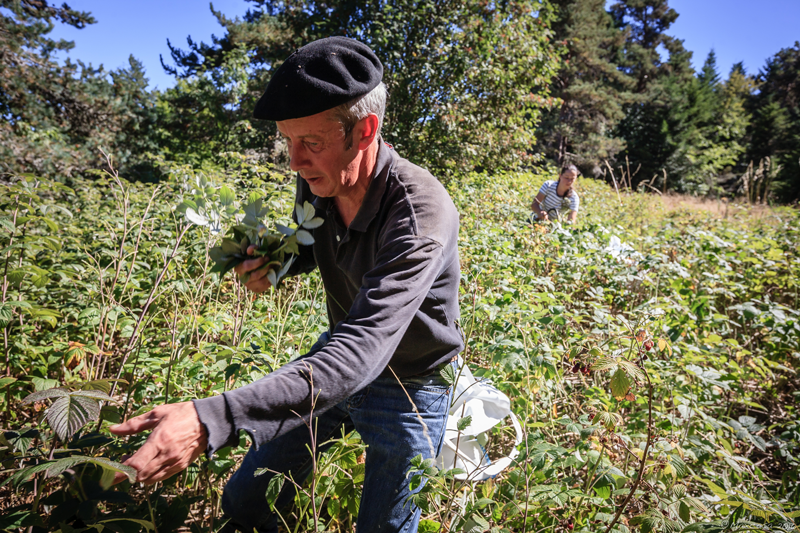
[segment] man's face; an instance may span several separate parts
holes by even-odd
[[[333,118],[332,109],[321,113],[307,117],[276,122],[277,128],[286,142],[290,157],[290,167],[300,175],[309,185],[312,193],[321,197],[345,196],[354,185],[358,177],[358,167],[354,160],[359,150],[354,146],[348,150],[341,124]]]

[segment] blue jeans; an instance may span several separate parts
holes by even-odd
[[[420,454],[425,458],[433,458],[440,454],[452,391],[437,371],[428,376],[401,379],[402,387],[395,378],[380,378],[314,419],[317,432],[316,442],[320,444],[342,435],[342,427],[346,433],[356,429],[367,446],[364,482],[356,529],[357,533],[386,532],[417,532],[421,510],[406,500],[411,493],[406,475],[411,466],[411,459]],[[256,449],[251,448],[240,467],[225,486],[221,506],[229,522],[223,531],[277,532],[277,516],[270,512],[265,495],[272,474],[253,475],[257,469],[264,468],[289,474],[299,483],[311,473],[310,438],[308,427],[301,426]],[[294,499],[295,489],[287,480],[276,503],[276,509],[285,508]],[[419,410],[419,417],[414,413],[409,396]]]

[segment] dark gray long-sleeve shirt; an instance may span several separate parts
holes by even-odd
[[[387,366],[400,378],[426,373],[454,357],[464,346],[457,327],[460,272],[457,248],[459,216],[446,190],[430,173],[398,156],[391,148],[380,143],[375,172],[360,209],[348,228],[343,224],[332,199],[315,197],[303,179],[298,177],[297,201],[311,201],[325,222],[313,231],[315,244],[302,248],[293,270],[296,274],[319,268],[325,288],[331,339],[321,350],[291,362],[254,383],[211,398],[193,401],[200,419],[208,431],[208,453],[237,442],[239,430],[250,432],[256,447],[304,423],[295,412],[309,418],[312,397],[317,415],[358,391],[381,375],[393,375]]]

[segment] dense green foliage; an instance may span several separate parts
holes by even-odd
[[[454,481],[452,473],[420,464],[433,477],[418,501],[426,509],[422,530],[481,531],[600,531],[616,520],[613,531],[718,531],[726,524],[784,524],[782,531],[790,531],[799,506],[800,416],[797,411],[800,316],[798,309],[798,212],[786,208],[761,215],[737,208],[725,219],[698,212],[666,212],[651,195],[614,193],[599,182],[585,181],[580,188],[584,215],[574,227],[528,224],[528,199],[544,177],[525,174],[463,176],[450,190],[461,213],[462,325],[468,347],[463,356],[477,375],[487,377],[508,394],[526,432],[519,459],[498,478],[478,484]],[[245,442],[149,491],[126,483],[114,489],[106,486],[122,455],[141,445],[142,438],[110,439],[107,423],[148,410],[159,403],[202,397],[248,383],[307,349],[327,324],[318,276],[287,279],[280,290],[251,299],[235,279],[214,274],[207,252],[222,237],[189,222],[182,212],[189,204],[223,212],[244,203],[251,192],[268,198],[269,217],[289,224],[294,189],[284,177],[230,155],[227,173],[198,174],[175,166],[169,180],[157,186],[124,182],[114,177],[63,184],[29,177],[7,186],[0,195],[3,290],[0,318],[3,327],[2,436],[0,455],[4,468],[2,529],[31,525],[71,532],[98,525],[125,532],[154,526],[166,533],[185,523],[198,531],[213,525],[223,481],[246,451]],[[352,434],[343,438],[320,462],[313,486],[322,510],[317,519],[331,530],[350,530],[357,508],[364,445]],[[310,485],[305,485],[287,522],[299,531],[311,529]],[[488,448],[493,455],[508,452],[510,434],[498,428]],[[614,236],[631,246],[630,250],[608,248]]]
[[[678,15],[664,0],[580,0],[328,2],[250,0],[254,6],[241,21],[215,12],[226,33],[209,44],[188,41],[188,50],[171,47],[176,85],[163,92],[149,91],[141,64],[131,56],[130,68],[110,72],[54,58],[72,46],[47,37],[54,22],[81,27],[94,22],[91,15],[38,0],[0,0],[0,326],[2,333],[0,388],[0,531],[211,531],[217,529],[221,488],[248,448],[247,440],[150,489],[132,482],[136,473],[120,462],[146,438],[112,439],[107,426],[159,405],[217,394],[253,381],[306,351],[327,326],[323,288],[318,275],[284,279],[278,289],[254,298],[235,276],[219,276],[240,257],[242,239],[288,248],[308,235],[291,225],[295,183],[281,170],[287,162],[274,125],[249,118],[272,70],[296,47],[318,37],[342,33],[367,41],[384,61],[391,100],[383,135],[399,152],[443,177],[461,215],[461,324],[469,368],[507,393],[525,431],[518,458],[500,476],[486,482],[461,482],[454,471],[418,461],[409,474],[409,484],[430,478],[415,501],[425,510],[420,531],[595,532],[796,531],[800,509],[800,379],[800,215],[795,208],[756,209],[725,203],[724,215],[666,208],[661,198],[643,192],[670,189],[708,195],[743,195],[747,203],[797,199],[800,192],[800,43],[778,52],[756,76],[737,66],[721,80],[713,52],[697,74],[682,43],[667,33]],[[344,436],[323,456],[284,520],[286,530],[351,531],[358,511],[365,447],[353,433]],[[577,225],[530,225],[527,206],[546,176],[534,165],[544,159],[578,163],[587,174],[628,184],[619,192],[594,179],[580,181],[581,213]],[[492,458],[506,455],[514,444],[512,428],[496,428],[487,447]],[[248,204],[253,223],[233,243],[219,233]],[[286,242],[260,230],[256,221],[282,222]],[[301,223],[310,228],[318,221],[304,207]],[[130,481],[110,485],[119,472]]]
[[[6,120],[0,128],[0,172],[6,176],[28,171],[57,176],[85,175],[105,163],[100,150],[113,154],[120,169],[133,179],[162,179],[170,161],[198,167],[223,163],[227,152],[240,152],[257,162],[286,166],[285,154],[273,123],[251,119],[252,111],[274,69],[296,48],[316,38],[343,34],[367,42],[383,60],[390,101],[382,136],[415,162],[448,179],[473,170],[520,169],[549,160],[557,164],[576,163],[586,175],[648,188],[714,196],[744,196],[754,202],[795,201],[800,193],[800,115],[797,90],[800,73],[800,43],[780,51],[757,73],[746,73],[739,64],[722,80],[712,50],[699,73],[691,68],[692,53],[669,30],[679,15],[666,0],[620,0],[607,6],[600,0],[517,0],[501,3],[440,0],[396,0],[380,3],[249,0],[252,6],[241,20],[211,9],[225,31],[209,43],[187,40],[186,50],[169,42],[172,60],[161,64],[176,78],[176,85],[161,92],[148,90],[141,64],[132,56],[129,68],[108,72],[68,61],[57,62],[53,53],[69,51],[73,44],[47,38],[53,23],[66,23],[80,28],[95,22],[90,14],[31,0],[4,0],[0,48],[0,108]]]
[[[625,148],[624,142],[614,133],[619,122],[625,115],[623,106],[631,100],[632,78],[619,68],[625,36],[614,24],[613,18],[604,8],[604,0],[558,0],[551,2],[556,12],[553,25],[553,33],[565,43],[566,49],[561,68],[552,83],[553,96],[559,99],[560,105],[547,114],[540,125],[539,143],[547,155],[561,165],[567,162],[575,163],[597,175],[602,173],[601,167],[604,160],[612,159]]]
[[[250,99],[241,108],[250,111],[271,73],[294,48],[312,40],[333,35],[344,35],[365,41],[385,63],[384,80],[389,90],[389,104],[383,130],[384,138],[416,162],[444,176],[475,169],[514,165],[529,159],[529,149],[535,139],[533,132],[549,91],[549,82],[558,61],[550,43],[549,20],[540,0],[527,0],[498,3],[433,0],[423,2],[400,0],[385,3],[280,1],[251,0],[255,7],[241,20],[232,21],[216,12],[227,33],[211,45],[191,42],[188,52],[173,48],[176,74],[192,77],[223,64],[235,49],[246,49],[251,56]]]
[[[149,178],[143,154],[157,149],[154,133],[156,115],[154,106],[155,96],[147,90],[147,83],[141,63],[131,56],[129,68],[109,72],[69,60],[61,64],[53,57],[57,52],[70,50],[74,44],[63,40],[55,41],[47,36],[56,21],[80,28],[96,22],[90,14],[33,0],[3,0],[0,4],[0,104],[0,175],[6,176],[19,172],[36,172],[63,179],[101,166],[103,159],[100,149],[112,154],[134,177]]]

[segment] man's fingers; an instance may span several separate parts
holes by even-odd
[[[250,276],[248,280],[248,283],[257,281],[265,277],[268,271],[269,270],[264,268],[260,268],[250,272]]]
[[[269,257],[263,256],[243,261],[233,269],[240,276],[246,273],[257,269],[262,266],[269,261]]]
[[[153,461],[139,471],[138,481],[148,484],[152,484],[169,478],[185,469],[197,459],[203,453],[204,449],[200,443],[196,443],[181,451],[183,452],[171,457],[165,454],[161,454]]]
[[[133,467],[138,473],[137,479],[141,481],[142,479],[150,476],[152,472],[158,469],[161,462],[164,461],[164,455],[160,453],[160,448],[151,434],[147,441],[130,459],[126,460],[123,464]]]
[[[261,278],[254,280],[251,278],[245,286],[251,291],[257,293],[261,293],[267,291],[271,286],[271,282],[265,277],[267,276],[262,276]]]
[[[135,418],[115,429],[115,434],[127,434],[145,429],[154,428],[152,432],[145,443],[125,464],[135,469],[138,473],[138,482],[153,483],[185,468],[205,450],[208,442],[205,428],[200,422],[193,404],[189,402],[161,405],[149,413],[150,419],[144,419],[145,415]]]
[[[109,431],[114,434],[120,436],[133,435],[153,428],[159,423],[160,417],[152,411],[151,412],[132,418],[120,424],[111,426],[109,427]]]
[[[173,462],[167,462],[159,469],[151,474],[148,478],[144,479],[140,473],[139,480],[147,484],[151,484],[168,479],[178,473],[184,470],[201,455],[203,450],[198,448],[188,450],[184,455]]]

